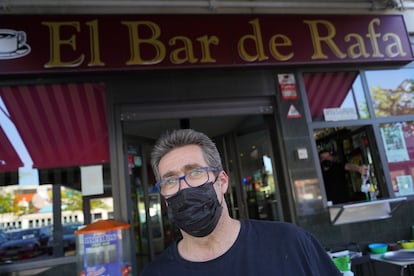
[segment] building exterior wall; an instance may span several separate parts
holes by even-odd
[[[192,100],[212,99],[245,98],[262,96],[276,98],[277,121],[282,135],[283,154],[279,159],[286,163],[283,180],[288,187],[292,187],[296,179],[319,178],[316,168],[316,160],[313,138],[310,133],[306,102],[303,102],[304,90],[300,83],[300,76],[304,68],[300,65],[291,65],[287,68],[276,67],[271,66],[250,68],[243,66],[239,68],[212,68],[152,70],[135,72],[106,72],[96,73],[91,78],[83,76],[73,70],[66,73],[70,78],[83,81],[87,79],[105,83],[108,100],[111,156],[111,163],[115,164],[112,172],[125,170],[121,162],[116,161],[121,151],[120,146],[120,128],[119,108],[136,104],[145,104],[149,105],[162,102],[176,102]],[[382,221],[373,221],[337,226],[333,226],[330,221],[326,206],[322,195],[319,200],[305,206],[301,205],[297,202],[292,202],[292,207],[289,211],[294,213],[292,221],[300,225],[314,234],[326,245],[339,242],[338,241],[357,242],[364,245],[373,240],[385,240],[394,241],[402,237],[409,237],[412,223],[414,217],[410,216],[413,203],[408,200],[390,219]],[[299,78],[298,87],[301,97],[294,103],[302,117],[288,120],[286,116],[291,106],[291,102],[283,101],[278,90],[276,77],[277,73],[292,73]],[[115,195],[115,217],[124,220],[129,219],[125,206],[125,199],[127,192],[125,187],[117,187],[121,193]],[[341,66],[332,65],[328,64],[311,65],[312,70],[341,70]],[[309,154],[309,158],[305,160],[298,160],[295,155],[297,148],[306,148]],[[414,31],[411,17],[405,15],[408,30]],[[112,181],[126,186],[125,182],[119,181],[122,173],[117,174]],[[60,77],[48,76],[47,81],[52,82],[58,82]],[[365,68],[363,64],[350,64],[356,70]],[[383,66],[390,68],[396,67],[384,63]],[[29,77],[29,82],[40,82],[38,81]],[[8,83],[7,75],[1,79]],[[304,207],[312,211],[302,211]],[[263,12],[258,8],[255,12]],[[369,69],[375,68],[374,63]],[[393,231],[389,231],[392,224]]]

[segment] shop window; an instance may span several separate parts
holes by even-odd
[[[383,184],[378,182],[384,177],[377,175],[382,171],[381,167],[381,163],[376,153],[378,152],[373,133],[372,127],[368,126],[348,126],[350,127],[314,129],[314,136],[320,156],[320,167],[323,177],[323,182],[328,202],[332,202],[332,204],[340,204],[354,202],[359,202],[381,198],[385,196],[382,190]],[[362,176],[360,172],[360,166],[366,166],[370,168],[367,172],[369,177],[367,182],[370,186],[370,190],[364,190],[362,184],[364,184]]]
[[[410,115],[414,113],[414,69],[401,69],[399,70],[390,70],[368,71],[366,73],[367,81],[369,88],[375,114],[376,117],[384,117],[402,115]]]
[[[83,208],[87,200],[91,200],[89,196],[111,198],[112,192],[110,181],[109,149],[104,85],[86,83],[84,84],[70,84],[0,87],[0,224],[5,225],[5,232],[14,234],[14,244],[18,240],[23,246],[22,250],[13,250],[6,252],[7,258],[0,257],[0,265],[13,259],[13,264],[18,264],[29,256],[34,261],[47,257],[60,257],[67,254],[69,249],[73,253],[74,248],[64,248],[62,229],[67,228],[65,224],[79,226],[91,215],[85,215]],[[100,211],[113,212],[112,200],[106,209],[99,205]],[[19,241],[26,233],[37,237],[35,239]],[[56,213],[61,215],[59,221],[54,221]],[[28,242],[39,243],[41,246],[34,247]],[[33,252],[25,252],[26,249],[37,251]],[[95,212],[92,205],[90,212]],[[98,186],[98,190],[90,189]]]
[[[313,121],[328,121],[351,120],[362,119],[369,118],[367,103],[364,94],[360,77],[358,72],[331,72],[327,73],[304,73],[304,79],[305,87],[310,111]]]
[[[414,195],[413,181],[414,173],[414,121],[404,122],[381,124],[380,127],[381,135],[385,150],[391,177],[393,190],[396,196],[401,196]]]
[[[95,220],[99,220],[102,219],[102,214],[100,213],[96,213],[94,215],[93,213],[93,218],[94,222]]]

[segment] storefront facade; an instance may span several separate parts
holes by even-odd
[[[223,161],[232,181],[228,199],[233,217],[288,221],[298,224],[313,233],[327,246],[338,243],[357,242],[363,245],[375,241],[387,242],[410,238],[414,218],[411,214],[413,189],[414,152],[412,138],[414,100],[410,95],[414,88],[413,50],[403,17],[399,15],[361,15],[352,17],[343,15],[143,15],[91,16],[82,15],[50,16],[22,16],[1,18],[5,38],[0,38],[2,86],[0,90],[2,111],[1,154],[1,187],[18,184],[33,191],[8,192],[20,195],[12,200],[22,208],[23,194],[30,195],[29,212],[3,215],[2,228],[6,229],[54,225],[54,239],[62,239],[62,227],[68,222],[88,223],[101,218],[113,218],[131,224],[134,243],[130,254],[137,256],[136,271],[160,252],[174,237],[174,228],[166,221],[163,202],[154,189],[154,181],[148,161],[151,147],[157,137],[167,130],[189,127],[204,131],[214,138],[223,156]],[[322,148],[334,152],[344,160],[370,165],[375,192],[385,213],[368,213],[353,220],[337,213],[326,194],[318,154]],[[65,248],[54,245],[52,257],[35,263],[40,267],[74,262],[74,257],[65,256]],[[71,204],[61,187],[74,189],[82,194],[82,210],[66,209],[57,212],[55,207]],[[350,175],[349,192],[361,192],[360,176]],[[6,271],[25,270],[25,264],[13,263],[0,267]],[[55,208],[50,217],[39,217],[41,208],[51,204]],[[352,198],[346,205],[358,202],[371,203],[362,198]],[[22,220],[34,212],[39,216]],[[48,187],[41,191],[32,184]],[[47,202],[32,201],[39,196]],[[106,206],[95,202],[104,198]]]

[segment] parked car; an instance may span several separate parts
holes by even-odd
[[[0,245],[0,262],[8,262],[14,260],[31,258],[39,255],[45,252],[48,242],[50,236],[48,227],[42,228],[33,228],[20,230],[16,230],[7,232],[8,240]]]
[[[7,233],[1,230],[0,231],[0,245],[9,240],[8,239]]]
[[[62,225],[62,231],[63,235],[62,240],[63,248],[64,252],[74,251],[76,248],[76,238],[75,231],[79,229],[84,226],[80,223],[69,223],[71,224],[66,224]],[[55,245],[53,236],[52,234],[49,240],[47,250],[50,255],[53,253],[53,249]]]

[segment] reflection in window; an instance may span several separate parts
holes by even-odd
[[[327,120],[325,121],[350,120],[370,118],[369,117],[368,109],[361,82],[358,72],[332,72],[328,73],[305,73],[304,76],[305,87],[312,119],[315,121]]]
[[[377,117],[381,117],[412,114],[414,113],[414,69],[402,69],[400,70],[392,70],[370,71],[366,71],[367,80],[371,95],[376,118]]]
[[[38,228],[39,237],[27,239],[19,243],[20,249],[16,249],[16,242],[12,240],[0,244],[0,264],[20,260],[32,259],[39,256],[43,258],[48,253],[54,257],[62,256],[69,251],[73,252],[73,246],[68,247],[61,229],[70,225],[78,226],[84,223],[88,223],[94,212],[101,213],[101,218],[106,218],[108,213],[113,216],[112,192],[110,182],[108,135],[106,113],[105,88],[102,84],[84,83],[80,84],[64,84],[0,87],[0,140],[0,231],[18,233]],[[94,196],[94,203],[84,204],[92,198],[84,196],[82,184],[91,186],[91,182],[82,181],[81,166],[98,165],[103,167],[102,181],[104,188],[103,193]],[[111,200],[104,201],[104,197]]]
[[[57,246],[63,246],[64,255],[74,254],[75,244],[74,228],[76,230],[84,224],[83,201],[82,193],[78,190],[63,186],[60,186],[62,231],[58,232],[62,240],[55,242],[55,225],[53,220],[55,211],[53,207],[53,184],[46,184],[44,185],[16,185],[0,186],[0,228],[8,238],[0,244],[0,264],[17,260],[37,257],[45,254],[52,255]],[[111,197],[103,197],[90,200],[90,210],[93,220],[113,218],[113,201]],[[16,240],[25,240],[25,243],[19,241],[22,248],[16,251]],[[72,235],[67,237],[67,231]]]
[[[3,230],[7,230],[33,228],[48,226],[53,224],[52,184],[31,186],[31,185],[22,186],[18,185],[12,185],[0,187],[0,223]],[[82,200],[82,196],[79,191],[66,187],[61,187],[61,201],[62,219],[63,223],[79,222],[83,222]]]
[[[388,162],[393,188],[395,195],[400,196],[410,195],[414,194],[413,184],[414,170],[414,121],[409,122],[393,123],[379,125],[380,126],[381,133]]]

